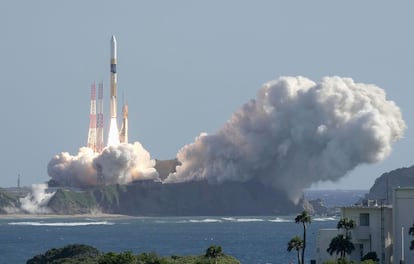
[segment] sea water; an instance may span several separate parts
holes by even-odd
[[[24,263],[34,255],[41,254],[51,248],[63,247],[68,244],[78,243],[91,245],[104,252],[112,251],[114,252],[131,251],[136,254],[144,252],[155,252],[161,256],[178,255],[202,255],[210,245],[221,245],[224,252],[237,258],[244,264],[279,264],[296,262],[296,252],[287,252],[287,244],[292,237],[296,235],[303,236],[303,226],[294,222],[295,216],[278,217],[270,216],[267,217],[145,217],[141,218],[127,217],[97,217],[89,218],[85,217],[57,218],[0,218],[0,263]],[[307,231],[307,247],[305,253],[307,261],[315,258],[315,246],[318,230],[324,228],[336,228],[337,218],[314,218]]]

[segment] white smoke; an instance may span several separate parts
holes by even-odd
[[[176,155],[182,165],[177,167],[177,172],[169,175],[164,183],[204,180],[211,182],[259,180],[287,193],[296,202],[303,188],[309,187],[314,183],[322,181],[335,181],[360,164],[378,162],[390,154],[392,143],[402,137],[405,127],[400,110],[392,101],[388,101],[384,91],[375,85],[356,83],[351,78],[331,77],[324,77],[320,83],[316,83],[309,79],[300,77],[283,77],[265,84],[259,92],[256,99],[244,104],[217,133],[212,135],[201,134],[194,143],[184,146]]]
[[[41,214],[50,213],[50,209],[47,207],[48,203],[51,198],[56,193],[54,192],[47,193],[46,190],[48,186],[46,185],[48,184],[34,184],[33,183],[31,192],[25,197],[24,198],[20,198],[20,202],[21,206],[20,207],[24,212],[32,214]]]
[[[90,149],[85,147],[81,148],[75,157],[66,152],[61,153],[52,158],[48,165],[48,175],[64,186],[83,187],[88,187],[103,184],[114,184],[116,183],[125,184],[138,179],[158,179],[158,174],[154,168],[155,161],[151,160],[149,152],[145,150],[140,143],[136,142],[132,144],[121,144],[110,146],[104,149],[102,153],[95,153]]]

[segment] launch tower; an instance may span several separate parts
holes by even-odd
[[[88,136],[87,147],[91,149],[95,152],[96,152],[96,123],[97,125],[96,118],[96,89],[95,82],[91,85],[91,89],[90,108],[90,120]]]
[[[125,104],[123,106],[123,115],[122,124],[119,135],[120,141],[120,143],[128,143],[128,106],[129,105]]]
[[[101,152],[104,146],[103,141],[103,82],[99,83],[98,94],[98,102],[96,99],[96,86],[94,81],[91,86],[91,90],[90,113],[90,122],[89,127],[87,147],[91,148],[95,152]]]
[[[103,84],[101,81],[99,84],[98,91],[97,112],[97,121],[96,128],[97,126],[96,133],[96,152],[101,153],[104,147],[104,128],[103,107]]]

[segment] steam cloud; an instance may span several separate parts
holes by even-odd
[[[48,175],[58,182],[66,186],[81,187],[88,187],[103,184],[114,184],[116,183],[125,184],[138,179],[158,179],[158,174],[154,168],[155,161],[151,160],[149,152],[144,149],[140,143],[136,142],[133,144],[122,144],[106,147],[102,153],[94,153],[92,149],[84,147],[80,149],[77,155],[73,156],[66,152],[61,153],[52,158],[48,165]]]
[[[331,77],[324,77],[320,83],[316,83],[309,79],[300,77],[283,77],[265,84],[259,92],[256,99],[244,104],[217,133],[212,135],[202,134],[196,138],[194,143],[185,146],[178,152],[177,158],[183,164],[177,168],[177,172],[169,175],[165,183],[181,182],[197,180],[207,180],[213,183],[228,181],[246,181],[255,179],[287,193],[296,202],[303,188],[309,187],[314,183],[324,181],[336,181],[360,164],[377,162],[385,158],[391,152],[391,143],[402,137],[405,127],[400,110],[392,101],[388,101],[384,91],[375,85],[356,83],[351,78]]]
[[[386,99],[385,91],[375,85],[356,83],[350,78],[326,77],[318,84],[309,79],[300,77],[283,77],[265,84],[259,92],[256,99],[244,104],[217,133],[211,135],[203,134],[196,138],[194,143],[185,146],[178,152],[177,158],[182,164],[162,182],[171,183],[199,180],[206,180],[211,183],[220,183],[226,181],[241,181],[258,180],[288,194],[293,201],[297,201],[303,189],[317,182],[336,181],[360,164],[378,162],[388,156],[391,151],[391,144],[402,137],[405,127],[400,110],[393,102]],[[65,186],[86,187],[100,184],[127,183],[139,179],[160,179],[154,167],[155,162],[141,144],[137,142],[133,144],[122,144],[108,147],[98,154],[87,148],[81,148],[77,155],[73,156],[66,152],[61,153],[52,158],[48,165],[48,174],[54,179]]]
[[[20,207],[24,212],[32,214],[41,214],[50,213],[50,209],[46,206],[51,198],[55,193],[55,192],[46,193],[47,186],[47,184],[33,184],[32,187],[31,193],[30,193],[25,197],[24,198],[20,198],[20,202],[21,206]]]

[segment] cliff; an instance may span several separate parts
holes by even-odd
[[[282,215],[298,213],[303,208],[299,205],[295,205],[282,194],[269,187],[256,182],[241,183],[237,182],[229,182],[221,184],[210,184],[204,181],[169,184],[163,184],[159,182],[147,181],[137,181],[128,185],[114,185],[83,191],[77,191],[61,189],[50,200],[48,206],[54,213],[61,214],[87,213],[95,210],[99,210],[104,213],[108,213],[129,215],[164,216],[231,215]]]
[[[414,166],[406,168],[400,168],[383,174],[378,178],[376,180],[374,184],[371,188],[367,197],[368,199],[375,200],[384,200],[384,202],[388,204],[392,202],[392,195],[393,189],[399,187],[403,187],[414,186]]]
[[[17,209],[20,205],[19,201],[19,197],[15,195],[0,188],[0,214],[6,214],[8,213],[17,211],[19,209]]]

